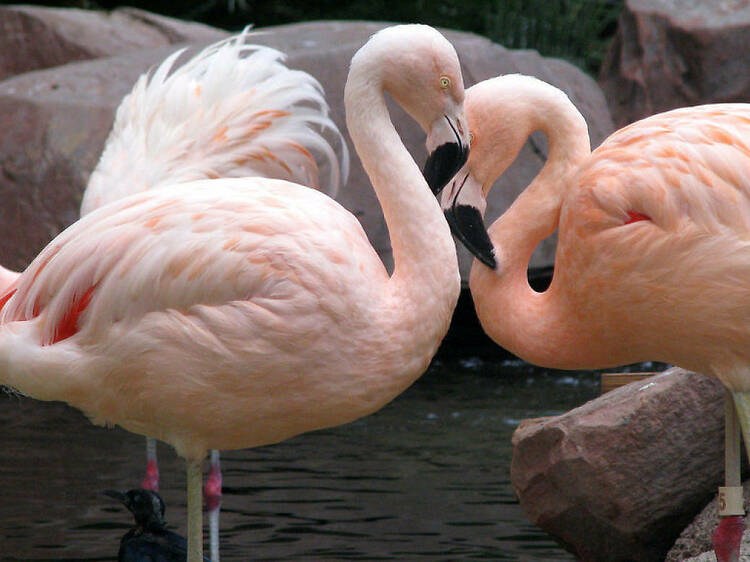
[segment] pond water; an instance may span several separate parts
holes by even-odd
[[[559,373],[533,368],[517,360],[471,358],[451,361],[437,360],[417,383],[380,412],[346,426],[307,434],[274,446],[223,453],[224,497],[221,521],[222,560],[436,560],[481,559],[527,561],[574,560],[549,537],[527,521],[512,492],[509,476],[512,433],[520,419],[561,413],[599,394],[598,375],[591,373]],[[101,492],[107,488],[124,489],[136,487],[142,476],[145,452],[144,439],[121,430],[94,427],[77,411],[64,405],[0,395],[0,451],[0,560],[115,560],[120,538],[133,522],[126,510]],[[161,482],[170,527],[185,533],[184,465],[168,446],[160,444]]]

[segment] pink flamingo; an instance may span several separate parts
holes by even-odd
[[[530,77],[511,75],[488,80],[467,90],[466,111],[473,137],[470,160],[444,194],[443,205],[454,232],[478,258],[473,265],[469,283],[482,328],[494,341],[526,360],[539,365],[567,369],[604,368],[648,360],[658,360],[713,375],[731,391],[746,444],[750,449],[750,292],[746,286],[750,274],[750,104],[721,104],[679,109],[650,117],[617,131],[592,153],[585,121],[567,97],[556,88]],[[483,225],[484,198],[494,182],[514,160],[531,131],[542,130],[549,138],[550,152],[544,168],[507,211],[486,231]],[[533,292],[527,281],[527,264],[536,245],[558,229],[558,240],[553,279],[545,293]],[[736,521],[726,517],[720,526],[719,543],[739,543]]]
[[[329,116],[321,85],[310,75],[284,66],[282,52],[264,46],[251,44],[252,35],[247,28],[240,34],[210,45],[177,69],[173,67],[184,49],[173,53],[151,73],[143,74],[118,107],[113,127],[100,160],[92,174],[82,199],[81,216],[112,201],[142,191],[205,178],[262,177],[283,179],[318,188],[318,168],[312,153],[318,153],[330,171],[329,193],[335,193],[348,171],[348,156],[345,142]],[[218,452],[212,452],[209,475],[204,488],[204,496],[209,512],[212,561],[219,562],[218,531],[222,479]],[[159,491],[159,475],[155,440],[147,437],[147,468],[142,488]],[[333,149],[317,129],[327,130],[338,138],[342,154],[340,167]]]
[[[344,95],[349,132],[381,202],[394,250],[394,272],[390,277],[355,217],[324,194],[286,181],[258,178],[203,180],[139,192],[94,210],[56,237],[0,298],[0,382],[39,400],[63,400],[85,412],[97,424],[111,424],[170,443],[187,462],[189,561],[201,560],[201,462],[209,449],[236,449],[274,443],[306,431],[342,424],[376,411],[410,385],[425,369],[448,328],[460,287],[455,250],[449,228],[433,195],[465,162],[469,135],[464,127],[462,78],[455,50],[438,32],[424,25],[390,27],[374,35],[353,57]],[[388,91],[427,132],[426,182],[390,122],[383,92]]]

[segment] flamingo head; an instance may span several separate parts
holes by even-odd
[[[448,188],[444,191],[441,204],[448,223],[453,233],[475,257],[491,269],[497,269],[497,261],[495,255],[495,250],[483,221],[483,217],[486,205],[481,182],[475,177],[468,165],[462,168],[449,184]]]
[[[357,74],[359,79],[347,81],[347,89],[351,88],[350,97],[358,96],[361,92],[355,88],[368,87],[380,88],[390,93],[394,99],[427,133],[426,146],[429,154],[423,172],[428,185],[435,194],[439,193],[466,161],[469,147],[469,139],[463,105],[464,89],[460,65],[454,47],[438,31],[426,25],[410,24],[388,27],[373,35],[352,60],[350,76]]]
[[[518,75],[506,75],[481,82],[466,90],[465,109],[470,131],[471,151],[466,164],[449,182],[442,196],[441,204],[454,234],[476,258],[492,269],[498,268],[494,248],[483,222],[487,196],[495,180],[500,177],[515,159],[523,146],[532,127],[528,121],[528,112],[517,109],[519,102],[519,81],[536,80]]]

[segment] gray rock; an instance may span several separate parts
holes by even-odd
[[[0,82],[0,126],[4,132],[0,141],[0,192],[7,193],[9,201],[0,212],[0,262],[14,268],[23,268],[54,235],[77,218],[79,199],[104,143],[116,106],[140,73],[164,58],[177,46],[134,50],[129,53],[22,74]],[[286,52],[288,66],[309,72],[323,84],[333,117],[341,131],[346,131],[343,107],[343,89],[352,55],[373,33],[389,24],[369,22],[315,22],[258,29],[254,40]],[[594,145],[599,143],[613,128],[604,98],[595,82],[575,67],[561,60],[543,58],[533,51],[510,51],[479,36],[463,32],[443,31],[459,52],[467,85],[508,71],[535,75],[566,90],[588,120]],[[389,267],[392,263],[391,247],[378,202],[359,162],[353,154],[349,184],[339,191],[338,200],[358,217],[376,249]],[[499,215],[540,169],[544,159],[528,145],[493,191],[488,207],[488,221]],[[391,117],[418,164],[425,162],[424,134],[406,114],[394,105]],[[65,17],[80,18],[80,25],[102,26],[102,30],[90,34],[106,33],[110,22],[102,15],[73,10]],[[531,265],[541,267],[553,263],[554,239],[544,243]],[[162,27],[177,26],[173,21],[138,11],[142,20],[163,22]],[[462,275],[467,279],[471,260],[462,247],[460,251]],[[545,139],[535,139],[542,153],[546,153]],[[191,41],[196,48],[210,41]]]
[[[737,0],[626,0],[615,37],[605,58],[599,80],[607,97],[616,125],[621,126],[652,114],[678,107],[717,102],[746,102],[750,97],[750,43],[746,40],[750,29],[750,4]]]
[[[514,449],[511,467],[511,481],[523,509],[531,521],[555,537],[582,561],[662,561],[682,530],[715,494],[723,478],[723,418],[724,389],[716,379],[675,368],[644,381],[635,382],[612,391],[561,416],[523,422],[513,436]]]

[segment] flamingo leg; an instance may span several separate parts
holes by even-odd
[[[216,509],[209,511],[210,544],[211,562],[219,562],[219,518],[220,510],[218,506]]]
[[[187,562],[203,562],[203,551],[202,496],[202,461],[189,460],[187,463],[187,486],[188,530],[188,553]]]
[[[748,429],[750,429],[750,394],[744,393],[728,392],[725,402],[725,486],[719,489],[719,511],[720,521],[713,535],[714,550],[718,562],[737,562],[740,558],[740,554],[744,522],[743,491],[741,481],[741,434],[744,435],[746,447],[750,444]]]
[[[745,445],[746,450],[750,456],[750,391],[746,392],[732,392],[732,396],[735,406],[736,411]]]
[[[219,562],[219,517],[221,505],[222,491],[222,477],[220,465],[220,455],[218,450],[211,450],[210,472],[203,489],[203,494],[209,514],[210,542],[211,558],[212,562]]]
[[[147,436],[146,440],[147,452],[147,462],[146,473],[142,481],[141,488],[157,492],[159,491],[159,473],[157,457],[156,440]]]

